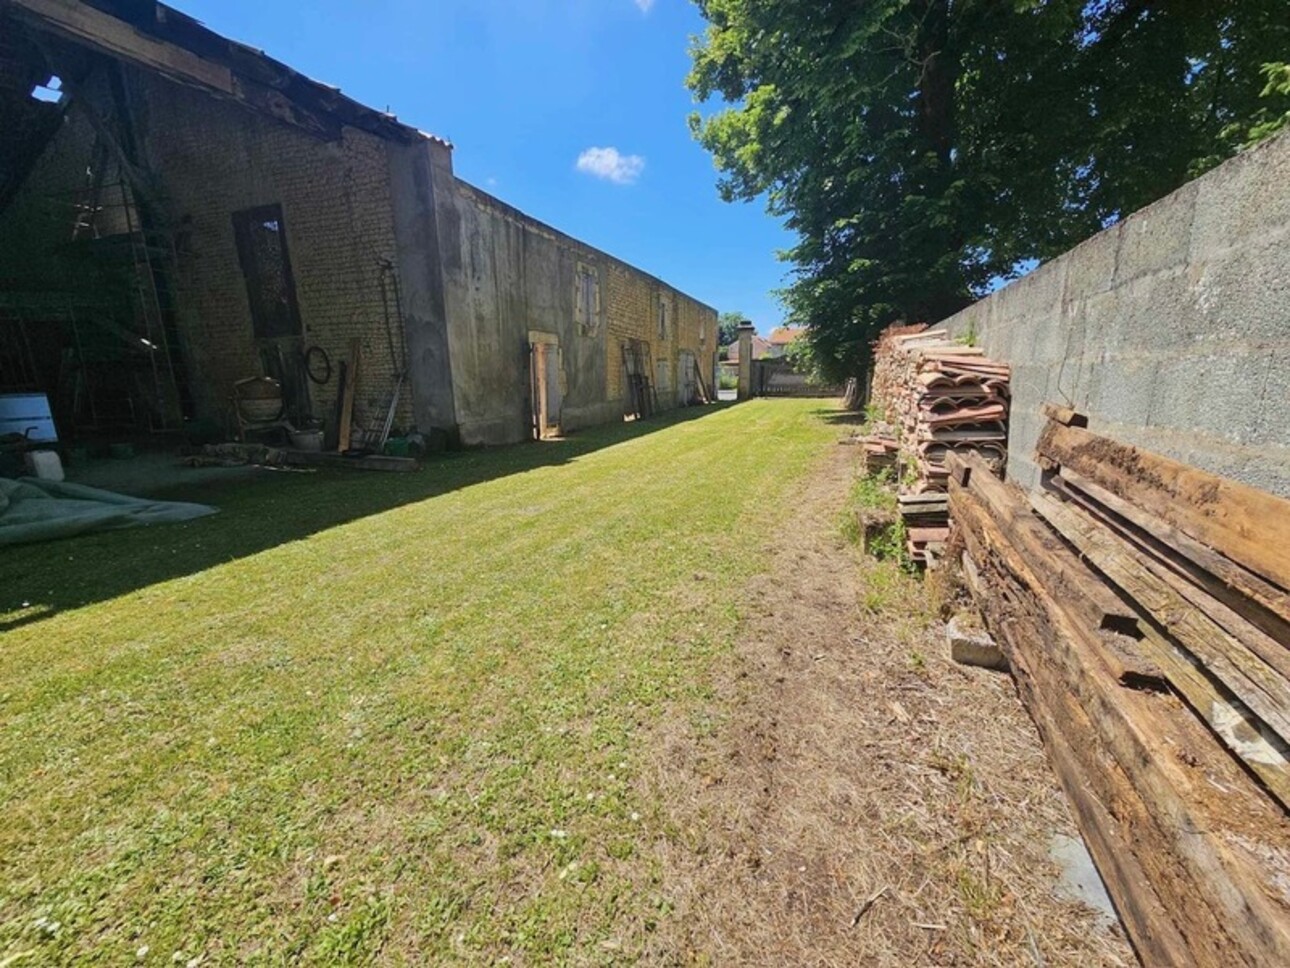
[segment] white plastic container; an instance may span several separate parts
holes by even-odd
[[[65,477],[63,467],[58,453],[51,450],[40,450],[36,451],[28,451],[24,456],[25,463],[31,476],[44,480],[59,482],[63,481]]]

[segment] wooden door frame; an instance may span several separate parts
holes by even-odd
[[[549,388],[546,361],[551,352],[556,352],[556,379],[559,380],[559,335],[531,329],[528,333],[530,381],[530,404],[532,412],[532,432],[535,439],[558,435],[561,429],[558,419],[552,423],[548,412]]]

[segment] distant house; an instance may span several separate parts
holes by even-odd
[[[784,356],[789,345],[805,333],[805,328],[783,326],[775,328],[764,342],[770,347],[764,358],[780,358]]]
[[[775,348],[771,341],[758,335],[754,334],[752,338],[752,360],[761,360],[783,354],[774,352]],[[737,341],[727,347],[728,353],[726,363],[737,364],[739,360],[739,342]]]

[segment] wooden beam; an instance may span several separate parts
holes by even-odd
[[[361,357],[361,340],[353,337],[350,341],[350,356],[349,365],[340,400],[338,435],[338,452],[343,453],[351,449],[352,437],[352,423],[355,394],[359,377]]]
[[[1206,665],[1238,699],[1250,708],[1283,739],[1290,739],[1290,682],[1284,670],[1268,663],[1269,656],[1258,654],[1228,632],[1205,611],[1196,607],[1179,588],[1158,573],[1159,566],[1129,547],[1087,517],[1050,495],[1036,495],[1034,501],[1044,518],[1090,562],[1153,616],[1163,629]]]
[[[1143,608],[1161,608],[1162,625],[1175,634],[1182,626],[1181,649],[1155,629],[1147,625],[1142,646],[1167,679],[1235,755],[1263,781],[1284,807],[1290,808],[1290,749],[1283,738],[1246,702],[1242,701],[1242,691],[1229,685],[1232,672],[1221,659],[1218,669],[1204,653],[1190,648],[1197,634],[1222,634],[1201,611],[1187,610],[1187,605],[1174,597],[1161,598],[1158,576],[1153,575],[1149,565],[1140,562],[1142,571],[1133,570],[1131,551],[1117,557],[1114,553],[1115,536],[1101,532],[1092,518],[1081,520],[1081,512],[1049,495],[1036,495],[1031,498],[1037,510],[1105,575],[1136,597],[1140,591],[1147,596]],[[1239,644],[1228,641],[1222,644],[1239,652]],[[1267,678],[1277,682],[1275,673]]]
[[[1042,411],[1046,417],[1055,422],[1064,426],[1072,426],[1082,428],[1088,427],[1088,418],[1069,407],[1046,402],[1042,407]]]
[[[994,475],[976,454],[966,456],[952,455],[949,461],[953,488],[969,485],[973,496],[985,505],[995,520],[1016,533],[1032,551],[1029,562],[1037,578],[1049,587],[1059,587],[1065,590],[1068,605],[1085,625],[1101,633],[1102,659],[1123,685],[1139,688],[1166,688],[1166,680],[1158,665],[1142,651],[1138,644],[1143,635],[1137,613],[1087,570],[1061,543],[1019,498],[1018,492]]]
[[[1004,646],[1026,704],[1039,727],[1107,885],[1144,964],[1285,964],[1290,956],[1290,920],[1276,890],[1278,858],[1290,842],[1285,814],[1243,771],[1196,718],[1175,699],[1120,688],[1099,660],[1099,646],[1091,632],[1067,610],[1067,589],[1047,587],[1031,566],[1040,550],[1010,525],[998,522],[970,490],[951,483],[951,509],[987,590],[979,601],[991,630]],[[1252,836],[1259,847],[1248,851],[1240,844]]]
[[[1290,501],[1156,454],[1073,427],[1049,421],[1036,447],[1037,454],[1051,462],[1073,471],[1225,555],[1283,589],[1290,590]]]
[[[1068,469],[1049,480],[1048,485],[1097,516],[1116,532],[1155,557],[1179,575],[1202,587],[1277,641],[1290,643],[1290,594],[1277,588],[1243,567],[1184,534],[1176,528]]]
[[[198,88],[220,98],[236,102],[260,114],[302,130],[319,139],[333,141],[341,137],[342,122],[327,111],[308,106],[298,98],[250,76],[241,75],[225,64],[203,57],[177,44],[150,35],[115,17],[73,0],[7,0],[16,6],[18,16],[34,27],[70,40],[100,53],[160,74],[175,82]],[[309,91],[319,86],[300,78]]]
[[[180,47],[148,36],[116,17],[74,0],[7,0],[18,16],[37,27],[49,30],[105,54],[155,70],[181,83],[194,84],[228,95],[235,93],[232,71],[227,67],[202,58]]]

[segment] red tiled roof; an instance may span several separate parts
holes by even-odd
[[[770,344],[778,346],[786,346],[805,333],[804,327],[795,327],[783,326],[777,328],[772,331],[767,339]]]

